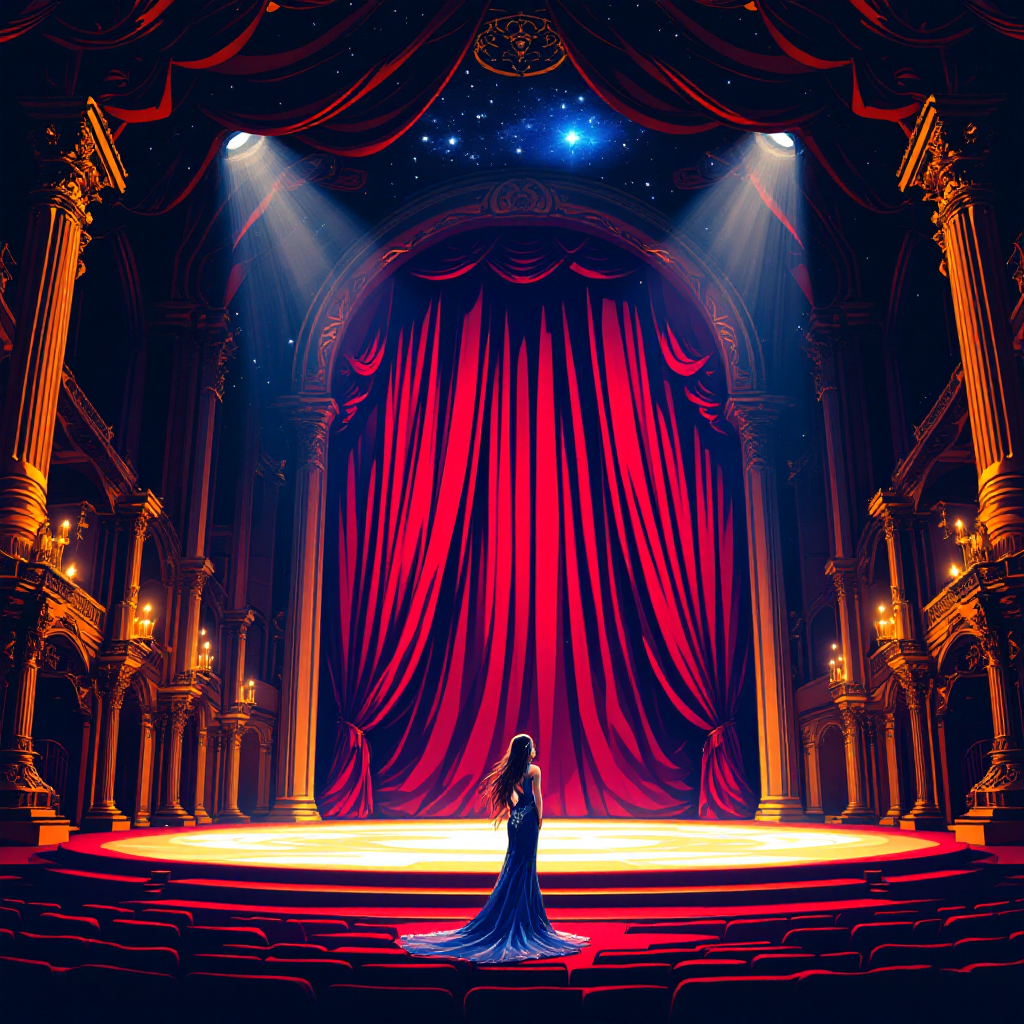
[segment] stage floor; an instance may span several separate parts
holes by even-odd
[[[169,831],[150,829],[122,838],[103,837],[102,852],[109,856],[193,865],[349,872],[494,876],[501,867],[507,841],[504,825],[496,831],[487,821],[435,820],[413,821],[341,821],[304,825],[262,824]],[[927,855],[948,846],[949,839],[889,830],[767,825],[752,822],[728,823],[599,819],[583,820],[547,819],[541,833],[538,856],[539,874],[604,876],[652,872],[686,872],[711,869],[752,869],[844,864]]]

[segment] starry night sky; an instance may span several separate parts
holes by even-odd
[[[649,131],[617,114],[592,92],[568,60],[548,74],[525,78],[502,77],[484,68],[469,54],[444,90],[414,127],[379,155],[352,163],[365,167],[369,175],[366,191],[352,208],[376,220],[419,191],[433,188],[448,180],[484,170],[505,169],[511,173],[550,170],[596,178],[654,205],[670,216],[686,202],[688,194],[674,188],[672,178],[675,169],[696,163],[707,151],[729,145],[739,134],[726,129],[682,137]]]

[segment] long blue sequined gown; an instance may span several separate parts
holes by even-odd
[[[466,959],[481,963],[506,963],[529,959],[559,957],[577,953],[590,939],[554,930],[545,911],[536,868],[539,826],[532,786],[527,775],[522,781],[522,792],[508,819],[508,849],[498,880],[485,905],[473,921],[456,930],[403,936],[400,942],[413,955],[445,956]]]

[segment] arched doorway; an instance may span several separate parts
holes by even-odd
[[[823,729],[820,735],[818,751],[821,779],[821,796],[822,808],[825,818],[841,814],[847,807],[849,798],[847,785],[844,736],[838,725],[830,724]]]
[[[371,375],[376,368],[364,362],[365,322],[368,301],[383,281],[427,246],[459,233],[491,223],[514,227],[542,224],[548,229],[571,227],[604,239],[656,269],[691,306],[712,337],[725,379],[729,417],[743,435],[743,466],[750,558],[764,584],[750,590],[751,607],[761,648],[754,659],[761,702],[768,701],[779,713],[761,717],[759,742],[762,791],[759,815],[776,821],[802,817],[786,650],[770,641],[785,628],[786,619],[780,562],[771,431],[782,402],[762,392],[764,373],[759,346],[742,307],[727,284],[652,212],[600,185],[566,179],[548,183],[530,179],[503,181],[476,180],[419,201],[349,252],[323,288],[304,325],[300,344],[296,346],[295,393],[285,407],[298,437],[292,547],[290,618],[285,643],[281,727],[288,740],[278,746],[277,795],[271,818],[300,821],[316,813],[311,768],[320,648],[320,621],[323,516],[326,505],[327,430],[339,407],[331,395],[336,363],[361,364]],[[338,393],[344,420],[361,396]],[[713,730],[712,757],[731,726],[723,722],[723,731]]]
[[[255,729],[247,729],[242,738],[239,760],[238,806],[242,813],[251,818],[259,805],[259,780],[261,749],[260,737]]]

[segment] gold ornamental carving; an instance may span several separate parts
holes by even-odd
[[[567,53],[559,35],[549,19],[540,15],[519,13],[495,18],[485,23],[477,37],[474,47],[474,57],[481,66],[496,74],[507,77],[532,77],[553,71],[565,61]]]

